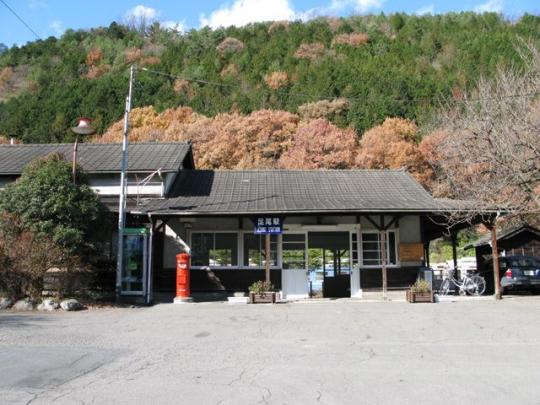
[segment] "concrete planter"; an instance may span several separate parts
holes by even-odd
[[[266,292],[258,294],[251,292],[250,293],[250,299],[251,303],[255,304],[258,303],[275,303],[276,301],[276,293],[274,292]]]
[[[414,292],[410,290],[406,290],[406,298],[409,303],[433,303],[434,301],[434,296],[432,291],[430,292],[424,292],[420,293],[418,292]]]

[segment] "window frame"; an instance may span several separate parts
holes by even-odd
[[[283,232],[280,236],[280,254],[278,260],[280,267],[283,271],[292,270],[303,270],[307,271],[308,269],[309,250],[308,247],[308,233],[304,231],[289,231]],[[283,262],[283,235],[302,235],[304,240],[300,243],[304,243],[304,268],[300,268],[284,269]],[[287,243],[295,243],[293,242],[284,242]],[[299,243],[301,242],[296,242]]]
[[[239,246],[239,256],[241,253],[241,261],[239,261],[239,268],[244,269],[250,269],[257,270],[266,269],[265,265],[255,266],[250,266],[249,263],[245,263],[244,260],[246,254],[245,243],[245,235],[250,235],[259,236],[261,240],[261,252],[265,250],[264,244],[266,235],[262,234],[256,234],[252,231],[243,230],[239,232],[242,242],[241,249]],[[271,264],[270,269],[281,269],[281,256],[282,252],[281,251],[282,239],[281,234],[276,234],[274,235],[270,235],[270,237],[275,236],[277,241],[275,242],[276,248],[276,263],[273,267]],[[261,257],[261,263],[262,261],[262,255]],[[272,252],[272,249],[269,250]]]
[[[206,233],[217,234],[221,234],[225,233],[236,234],[237,238],[237,266],[191,266],[191,270],[204,270],[208,269],[217,270],[264,270],[265,266],[249,266],[244,263],[244,234],[254,234],[253,230],[229,230],[195,229],[190,229],[188,239],[189,240],[188,244],[192,250],[193,245],[193,234],[202,234]],[[277,234],[276,249],[277,258],[275,266],[270,266],[271,270],[282,269],[282,256],[281,258],[282,234]]]
[[[400,268],[399,247],[399,228],[392,228],[384,231],[387,234],[385,239],[386,243],[387,268]],[[364,241],[363,234],[380,234],[380,231],[375,229],[368,229],[366,230],[360,229],[358,233],[357,239],[358,249],[358,264],[360,268],[381,268],[383,263],[375,264],[364,264],[364,256],[363,241]],[[390,258],[389,237],[390,232],[394,234],[395,246],[395,253],[396,263],[390,264],[389,262]],[[380,252],[380,248],[378,251]]]
[[[213,234],[214,248],[215,246],[215,238],[216,234],[235,234],[237,239],[237,245],[236,258],[238,264],[240,258],[238,253],[240,249],[240,242],[237,231],[223,230],[215,231],[217,230],[195,230],[189,232],[189,246],[191,250],[191,256],[193,256],[193,234]],[[203,270],[208,268],[215,269],[224,269],[222,270],[238,269],[241,265],[221,266],[215,266],[209,265],[207,266],[191,266],[191,269],[196,270]]]

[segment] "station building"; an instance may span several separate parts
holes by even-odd
[[[210,292],[227,294],[246,290],[254,281],[263,280],[267,259],[271,268],[271,281],[285,299],[301,299],[313,296],[334,297],[360,297],[363,291],[380,289],[383,283],[381,267],[386,267],[388,289],[405,288],[416,280],[420,268],[427,264],[430,241],[449,231],[443,224],[445,214],[458,208],[452,201],[435,199],[404,170],[199,170],[194,167],[191,143],[162,143],[130,144],[128,180],[128,229],[125,247],[128,257],[117,286],[123,296],[138,298],[150,303],[156,293],[172,293],[175,288],[175,255],[181,252],[191,253],[191,288],[193,292]],[[84,145],[80,147],[80,164],[89,174],[92,186],[114,213],[119,195],[120,145]],[[43,145],[0,145],[0,186],[18,178],[25,164],[34,158],[58,151],[70,157],[66,144]],[[270,257],[265,257],[264,236],[257,233],[257,226],[273,227],[276,232],[270,238]],[[114,256],[114,230],[111,230],[111,260]]]

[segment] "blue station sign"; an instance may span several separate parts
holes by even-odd
[[[254,234],[282,234],[282,217],[263,216],[265,217],[256,217],[254,220]]]

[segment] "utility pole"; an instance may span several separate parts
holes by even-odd
[[[128,95],[126,99],[124,121],[122,147],[122,158],[121,167],[120,190],[119,207],[118,222],[118,237],[117,260],[116,289],[116,299],[119,300],[122,288],[122,280],[124,252],[123,238],[125,225],[126,213],[127,170],[128,164],[128,144],[129,122],[129,117],[132,101],[132,92],[135,73],[135,67],[133,64],[130,69],[130,75]]]

